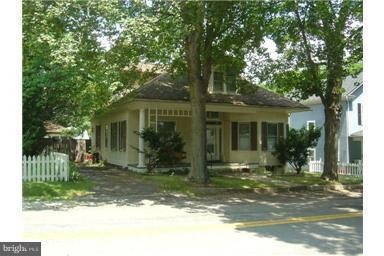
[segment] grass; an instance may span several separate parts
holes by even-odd
[[[89,194],[94,184],[90,181],[85,179],[80,179],[79,181],[69,182],[27,182],[23,183],[22,190],[22,194],[24,199],[29,200],[44,200],[63,199],[67,200],[79,196],[83,196]]]
[[[299,185],[321,185],[338,184],[349,185],[362,184],[363,180],[362,177],[356,177],[344,175],[339,175],[339,180],[338,182],[330,181],[326,181],[320,178],[321,175],[317,173],[309,173],[307,172],[303,175],[294,175],[290,174],[282,175],[277,175],[270,178],[274,178],[272,179],[288,182]]]
[[[165,174],[153,173],[151,174],[135,174],[136,177],[143,180],[154,183],[163,191],[170,192],[175,192],[185,194],[191,196],[202,193],[201,192],[200,188],[217,188],[240,189],[274,188],[305,185],[320,185],[341,184],[345,185],[362,184],[362,178],[340,175],[339,182],[324,181],[320,178],[320,174],[306,173],[303,175],[298,176],[294,174],[288,174],[269,176],[261,175],[254,175],[247,177],[231,177],[229,173],[225,173],[228,175],[216,175],[210,178],[210,183],[205,186],[188,182],[186,176],[182,175],[171,175]]]

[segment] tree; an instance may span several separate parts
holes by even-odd
[[[73,126],[85,128],[93,111],[107,104],[111,95],[110,87],[115,78],[115,73],[112,65],[106,65],[105,58],[105,51],[101,46],[100,37],[113,30],[109,26],[106,17],[110,17],[116,9],[114,2],[60,1],[31,0],[23,2],[23,61],[23,150],[24,154],[35,154],[39,153],[43,145],[40,141],[46,133],[42,122],[50,120],[65,126]]]
[[[133,8],[139,10],[134,16],[127,17],[122,23],[122,30],[114,50],[121,53],[124,48],[127,58],[132,58],[136,61],[144,60],[160,63],[174,72],[187,74],[189,80],[192,117],[191,125],[192,137],[192,156],[191,163],[192,167],[189,176],[189,180],[201,183],[208,183],[208,174],[206,166],[206,100],[208,84],[213,66],[223,70],[230,70],[239,75],[246,65],[244,57],[248,52],[258,47],[262,37],[264,19],[263,4],[259,2],[248,2],[176,1],[160,2],[156,1],[148,3],[138,1]]]
[[[324,106],[325,121],[324,126],[325,137],[324,154],[324,170],[322,175],[323,179],[337,180],[337,158],[340,121],[342,108],[341,104],[342,82],[345,77],[361,71],[362,65],[362,1],[347,0],[315,1],[273,1],[273,14],[268,31],[269,36],[276,44],[279,55],[275,59],[265,52],[254,56],[254,61],[260,62],[260,58],[264,61],[261,66],[255,66],[252,73],[266,84],[280,92],[289,93],[296,98],[305,99],[312,95],[319,96]]]
[[[276,146],[276,152],[274,153],[278,160],[284,165],[288,162],[296,171],[300,175],[303,165],[307,164],[308,158],[308,148],[316,147],[319,138],[321,134],[321,128],[312,128],[308,130],[304,127],[298,130],[290,128],[286,138],[279,141]]]

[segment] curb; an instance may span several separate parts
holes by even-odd
[[[233,193],[247,193],[266,194],[270,194],[288,192],[312,191],[339,191],[346,190],[350,191],[363,192],[363,185],[343,185],[314,185],[306,186],[304,185],[288,187],[272,188],[273,187],[267,188],[245,188],[241,189],[237,188],[196,188],[197,191],[206,194],[210,194]]]

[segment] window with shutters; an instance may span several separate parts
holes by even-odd
[[[254,151],[257,150],[257,122],[232,122],[232,140],[231,138],[232,144],[232,150],[250,150]]]
[[[126,151],[126,121],[120,121],[119,124],[119,151]]]
[[[117,131],[118,129],[117,122],[113,122],[115,123],[111,123],[111,127],[110,131],[111,137],[110,145],[111,147],[111,151],[116,151],[117,149]]]
[[[238,137],[239,141],[238,146],[239,144],[239,150],[249,150],[250,148],[250,123],[239,123],[239,130],[238,128],[239,133]]]
[[[358,108],[358,125],[362,125],[362,104],[360,103],[357,104]]]
[[[284,123],[274,123],[262,122],[262,149],[263,151],[267,151],[274,152],[275,150],[276,145],[279,139],[284,138]]]
[[[100,125],[96,125],[95,129],[96,131],[95,140],[96,138],[96,148],[99,149],[100,149],[101,143],[101,127]]]

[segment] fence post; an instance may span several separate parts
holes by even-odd
[[[23,155],[22,160],[23,165],[22,176],[22,180],[25,181],[26,179],[27,173],[26,175],[27,168],[27,164],[26,162],[27,160],[25,155]]]

